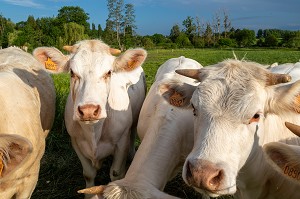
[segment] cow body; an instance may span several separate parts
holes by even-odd
[[[300,117],[298,113],[298,96],[300,92],[300,81],[289,84],[277,84],[290,81],[290,76],[271,73],[263,68],[257,63],[234,60],[227,60],[218,64],[198,70],[179,71],[177,72],[201,82],[189,99],[194,109],[194,147],[186,159],[182,174],[186,183],[192,186],[198,191],[212,197],[231,194],[238,198],[299,198],[300,194],[297,190],[297,185],[282,177],[267,163],[262,150],[263,145],[270,142],[279,141],[291,144],[299,145],[299,139],[285,128],[284,121],[300,124]],[[186,95],[182,88],[178,90],[178,84],[165,86],[170,88],[165,95],[168,100],[174,91]]]
[[[203,67],[196,61],[182,57],[167,60],[158,70],[155,81],[151,87],[142,107],[138,124],[138,134],[142,141],[132,162],[126,174],[125,178],[109,183],[105,189],[104,194],[105,198],[135,199],[151,198],[156,199],[177,198],[169,195],[162,192],[168,180],[175,176],[181,168],[187,155],[191,149],[193,141],[193,134],[192,115],[189,109],[181,109],[172,106],[164,100],[161,94],[164,89],[160,87],[161,82],[175,81],[192,86],[197,85],[190,79],[179,75],[175,73],[175,69],[184,68],[199,68]]]
[[[15,48],[8,48],[0,51],[0,91],[1,113],[0,115],[2,123],[0,126],[0,162],[5,165],[0,176],[0,195],[2,199],[18,198],[22,199],[30,197],[37,183],[41,159],[45,149],[45,139],[51,128],[54,120],[55,106],[55,91],[52,79],[35,58],[19,49]]]
[[[49,56],[57,66],[56,72],[66,72],[70,71],[71,76],[70,91],[67,101],[65,111],[65,121],[67,129],[72,141],[72,145],[80,160],[83,167],[83,172],[86,182],[86,187],[90,187],[94,185],[94,178],[104,159],[110,155],[113,155],[113,161],[110,171],[110,177],[112,181],[124,177],[126,170],[125,166],[127,158],[134,155],[134,147],[135,131],[140,109],[145,97],[146,88],[143,70],[141,66],[146,57],[146,52],[142,49],[134,49],[128,50],[123,54],[116,58],[113,54],[116,50],[109,47],[99,40],[86,40],[78,43],[73,46],[65,46],[64,48],[70,52],[70,56],[64,56],[59,50],[52,48],[39,48],[34,51],[34,55],[43,63]]]

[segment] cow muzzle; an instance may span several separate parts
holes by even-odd
[[[211,196],[215,197],[219,195],[228,194],[233,191],[235,192],[235,186],[227,188],[224,187],[226,187],[225,178],[225,172],[223,169],[216,165],[211,162],[204,160],[192,159],[194,160],[187,160],[186,164],[185,165],[185,172],[183,173],[185,181],[191,186],[195,188],[198,192],[203,192]]]
[[[97,121],[101,119],[100,117],[101,109],[100,105],[86,104],[85,105],[79,106],[78,105],[77,111],[77,115],[80,121],[90,122]]]

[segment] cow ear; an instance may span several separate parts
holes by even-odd
[[[162,83],[159,86],[159,91],[160,93],[166,100],[170,104],[174,106],[179,107],[185,108],[189,106],[190,105],[190,101],[193,93],[196,88],[196,86],[195,86],[181,82],[177,82],[173,80],[174,81],[170,81]]]
[[[277,142],[273,142],[266,144],[263,146],[263,150],[266,156],[267,161],[271,164],[274,169],[278,171],[282,174],[285,175],[290,178],[295,180],[300,181],[300,166],[299,162],[300,158],[300,147],[298,146],[288,145],[283,143]]]
[[[27,139],[18,135],[8,134],[3,134],[5,135],[0,135],[0,180],[3,176],[4,177],[19,167],[27,158],[32,151],[32,146],[31,142]]]
[[[128,72],[133,70],[139,66],[141,66],[145,60],[147,56],[147,52],[143,49],[131,49],[126,51],[115,60],[114,69],[115,72],[128,71]]]
[[[51,73],[58,73],[67,72],[69,71],[69,67],[67,63],[68,63],[69,57],[64,55],[62,52],[57,49],[53,47],[38,47],[33,51],[33,55],[39,62],[43,64],[46,70]]]
[[[265,111],[268,113],[274,113],[279,115],[285,112],[289,112],[300,113],[300,80],[290,84],[279,85],[273,86],[269,94],[268,101]]]

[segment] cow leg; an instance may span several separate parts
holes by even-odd
[[[31,197],[31,196],[36,186],[38,179],[38,175],[34,175],[36,176],[32,176],[31,179],[26,180],[23,184],[23,186],[19,191],[18,189],[18,193],[15,196],[16,199],[32,198]]]
[[[94,166],[93,168],[91,161],[84,156],[79,149],[75,140],[71,138],[71,142],[74,149],[76,153],[79,158],[83,168],[83,175],[85,179],[86,183],[86,188],[88,188],[94,186],[95,186],[94,180],[96,176],[97,172],[97,170]],[[85,199],[98,199],[98,196],[89,194],[85,194]]]
[[[110,177],[112,181],[114,181],[120,179],[124,177],[126,172],[126,162],[128,155],[130,140],[130,136],[129,134],[130,132],[127,128],[127,132],[123,134],[121,138],[116,146],[114,153],[112,165],[110,169]]]
[[[129,147],[128,160],[131,162],[133,160],[135,153],[135,143],[137,131],[136,125],[135,127],[132,127],[130,135],[130,143]]]

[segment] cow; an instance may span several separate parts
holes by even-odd
[[[127,50],[118,57],[113,56],[121,52],[118,50],[110,47],[100,40],[82,40],[71,46],[62,47],[71,54],[65,55],[57,49],[52,47],[40,47],[35,49],[33,53],[35,57],[42,63],[52,61],[48,68],[55,73],[70,72],[70,92],[66,102],[65,113],[65,122],[67,130],[70,136],[72,145],[80,160],[83,168],[83,173],[86,183],[86,187],[90,187],[94,186],[94,180],[97,172],[101,167],[103,160],[108,156],[113,155],[113,161],[110,170],[110,179],[113,181],[124,177],[126,170],[126,161],[134,156],[135,150],[134,146],[136,127],[140,109],[144,100],[146,92],[145,76],[141,66],[146,58],[147,54],[145,50],[140,48]],[[86,198],[96,198],[98,196],[86,195]]]
[[[148,198],[157,199],[165,199],[178,198],[162,192],[168,180],[172,179],[182,168],[185,159],[191,150],[193,141],[193,125],[192,121],[193,117],[190,108],[184,109],[174,107],[164,100],[162,94],[166,88],[159,85],[174,81],[187,86],[196,86],[198,83],[189,78],[176,74],[174,70],[183,68],[198,69],[203,67],[194,60],[182,56],[177,58],[172,58],[168,60],[160,66],[156,74],[155,81],[152,85],[149,91],[142,107],[138,123],[138,135],[142,141],[130,166],[124,178],[120,180],[109,183],[106,187],[98,187],[99,192],[103,192],[106,199],[144,199]],[[174,96],[170,103],[175,105],[181,101]],[[80,192],[91,191],[89,189]]]
[[[233,195],[237,198],[299,198],[300,192],[287,190],[297,190],[297,185],[284,178],[280,178],[280,174],[271,168],[264,157],[262,146],[267,143],[280,141],[285,143],[299,145],[300,141],[296,136],[291,134],[284,124],[284,120],[296,124],[300,124],[300,102],[299,98],[300,90],[300,81],[288,83],[291,79],[291,75],[273,73],[264,68],[258,63],[234,59],[228,59],[216,64],[196,70],[175,70],[180,74],[201,82],[192,92],[175,83],[165,85],[167,89],[164,95],[168,102],[174,94],[181,96],[183,101],[179,106],[185,108],[189,106],[193,106],[194,122],[194,145],[183,166],[182,176],[185,182],[199,192],[207,196],[214,197],[225,195]]]
[[[279,172],[286,177],[298,183],[300,183],[300,146],[292,145],[285,144],[280,142],[271,142],[269,143],[268,143],[263,146],[263,150],[270,164]],[[295,134],[299,136],[300,136],[300,126],[287,122],[284,124]]]
[[[45,71],[43,66],[30,54],[23,51],[17,48],[11,47],[0,50],[0,97],[1,111],[0,118],[1,122],[0,129],[0,195],[2,199],[9,199],[14,198],[19,199],[30,198],[38,180],[40,166],[40,162],[45,150],[45,140],[53,124],[55,112],[55,91],[54,84],[50,75]]]

